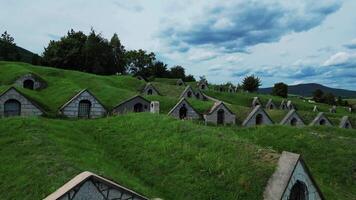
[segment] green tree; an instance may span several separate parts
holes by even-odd
[[[256,92],[261,85],[261,80],[257,77],[256,77],[253,75],[245,77],[243,81],[242,86],[245,91],[252,92]]]
[[[286,98],[287,98],[288,94],[288,85],[282,82],[274,84],[274,86],[272,90],[272,95],[279,96]]]
[[[169,71],[167,69],[167,65],[164,63],[160,61],[156,61],[153,65],[148,67],[150,75],[151,76],[158,77],[162,78],[160,77],[168,77],[169,75]]]
[[[117,34],[115,32],[110,41],[110,44],[113,50],[114,60],[116,68],[118,73],[122,73],[122,74],[126,72],[126,64],[125,55],[126,51],[124,46],[122,45],[120,40]]]
[[[0,60],[3,59],[1,60],[16,61],[14,60],[18,61],[21,60],[21,56],[18,51],[17,47],[14,41],[14,38],[6,31],[1,35],[0,40]]]
[[[143,77],[148,77],[151,75],[149,69],[153,65],[155,60],[156,60],[155,55],[154,53],[148,53],[141,49],[139,50],[132,50],[127,52],[125,56],[127,68],[131,74],[136,75],[145,76]]]
[[[170,77],[173,78],[179,78],[184,79],[186,77],[185,73],[185,69],[181,66],[175,66],[171,68],[170,71]]]
[[[316,89],[313,93],[313,100],[316,102],[323,102],[323,100],[324,92],[320,89]]]
[[[336,105],[335,97],[334,94],[330,93],[326,93],[323,97],[325,103],[329,104],[330,105]]]

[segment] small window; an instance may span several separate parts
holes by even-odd
[[[34,90],[34,81],[29,79],[28,79],[24,81],[23,84],[23,88],[30,89],[30,90]]]
[[[140,103],[138,103],[134,105],[134,112],[143,112],[143,105]]]
[[[192,92],[190,91],[189,90],[187,94],[188,98],[191,98],[192,96]]]
[[[187,109],[185,105],[183,104],[184,105],[180,108],[179,113],[179,118],[182,119],[186,119],[187,115]]]
[[[288,199],[289,200],[307,200],[308,198],[308,193],[306,185],[302,182],[301,181],[297,181],[293,186],[291,190],[290,195]]]
[[[325,119],[321,119],[319,122],[320,125],[325,125],[326,124],[326,120]]]
[[[18,101],[14,99],[9,99],[11,100],[7,100],[4,104],[4,116],[7,117],[16,116],[20,116],[21,114],[21,103]]]
[[[225,115],[225,111],[222,109],[220,109],[217,113],[217,124],[224,124]]]
[[[90,118],[91,106],[91,102],[88,100],[83,100],[79,102],[78,113],[78,117],[81,118]]]
[[[296,126],[297,124],[297,119],[296,118],[292,118],[290,122],[292,126]]]
[[[263,122],[263,118],[262,114],[257,114],[256,117],[256,125],[261,125]]]
[[[152,89],[149,89],[147,92],[148,95],[152,95],[153,93]]]

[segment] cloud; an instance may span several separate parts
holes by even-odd
[[[121,0],[116,0],[118,1],[114,1],[113,3],[120,8],[125,9],[129,11],[138,12],[142,12],[144,10],[143,6],[138,4],[139,3],[134,2],[131,0],[130,2],[126,2]]]
[[[356,49],[356,38],[352,40],[349,44],[345,44],[344,46],[349,49]]]
[[[349,67],[355,67],[356,69],[356,53],[339,52],[329,57],[323,64],[323,66],[332,66]]]
[[[232,0],[222,3],[220,1],[207,6],[200,16],[194,16],[186,23],[176,23],[170,24],[161,32],[160,36],[168,41],[173,46],[176,44],[183,44],[191,46],[195,46],[208,45],[213,48],[217,48],[226,52],[244,52],[247,48],[258,44],[276,42],[280,40],[283,36],[293,32],[298,32],[307,31],[321,24],[327,16],[333,13],[339,9],[342,4],[338,1],[315,1],[311,2],[307,1],[298,1],[298,3],[291,3],[272,0],[258,1],[254,0],[244,1],[237,1]]]

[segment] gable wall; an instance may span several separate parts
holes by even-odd
[[[183,97],[186,98],[195,98],[195,94],[193,90],[191,89],[193,88],[190,88],[184,92],[183,93],[181,96],[182,99]],[[189,96],[187,95],[189,91],[192,93],[191,97],[187,97]]]
[[[148,95],[148,90],[151,89],[152,91],[152,95],[158,95],[158,93],[156,89],[150,85],[150,86],[145,87],[144,92],[143,90],[143,94]]]
[[[252,118],[248,120],[247,123],[244,124],[244,126],[251,127],[251,126],[255,126],[256,124],[256,118],[257,114],[262,114],[263,118],[263,123],[261,124],[266,125],[274,124],[273,123],[269,118],[266,113],[261,110],[259,110],[251,117]]]
[[[7,93],[0,97],[0,117],[4,117],[4,105],[6,101],[10,99],[14,99],[20,102],[21,104],[21,116],[39,116],[43,114],[43,112],[35,106],[28,100],[22,95],[17,92],[16,90],[12,89],[10,89]]]
[[[315,125],[319,126],[320,125],[319,123],[323,118],[326,122],[324,126],[332,126],[332,125],[328,119],[323,116],[321,117],[317,120],[316,121],[313,125]]]
[[[187,119],[199,119],[200,117],[200,115],[194,111],[194,109],[188,104],[183,101],[184,102],[182,102],[169,114],[172,116],[179,119],[179,111],[181,107],[185,104],[187,109]]]
[[[236,116],[235,115],[230,113],[226,107],[222,105],[218,105],[220,106],[212,113],[207,115],[204,115],[204,118],[206,123],[210,123],[217,124],[217,118],[218,114],[217,114],[220,109],[223,109],[224,111],[224,124],[235,124],[236,118]]]
[[[138,103],[141,103],[143,106],[143,112],[150,112],[150,102],[147,102],[140,98],[135,98],[131,100],[122,104],[118,107],[113,110],[113,113],[116,114],[124,114],[130,112],[134,112],[134,105]]]
[[[297,119],[297,123],[296,126],[299,127],[303,126],[305,125],[301,118],[295,113],[293,113],[286,121],[284,124],[285,125],[291,125],[291,121],[294,117],[295,118]]]
[[[96,118],[105,116],[107,112],[103,106],[97,101],[95,97],[92,96],[89,92],[85,91],[82,94],[75,99],[69,104],[61,111],[63,115],[67,117],[74,118],[78,117],[79,102],[82,100],[87,100],[91,102],[91,112],[90,114],[91,118]]]
[[[32,80],[34,83],[34,90],[36,90],[41,88],[45,85],[43,84],[39,81],[31,74],[26,74],[28,75],[25,75],[16,80],[15,83],[17,86],[23,88],[23,84],[25,80]]]
[[[288,200],[291,190],[293,186],[298,180],[302,182],[307,186],[308,194],[308,200],[321,200],[321,198],[317,190],[308,174],[306,172],[301,162],[299,160],[294,171],[291,177],[287,187],[283,195],[282,200]]]

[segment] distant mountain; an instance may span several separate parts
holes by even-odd
[[[339,89],[327,87],[320,84],[314,83],[306,83],[308,84],[304,84],[292,85],[288,86],[288,93],[291,94],[303,96],[307,97],[312,96],[312,94],[316,89],[320,89],[325,93],[330,92],[334,94],[336,96],[340,96],[344,98],[355,98],[356,96],[356,91],[347,90],[343,89]],[[259,92],[265,94],[270,94],[272,91],[272,87],[268,87],[270,88],[263,88],[259,89]]]
[[[29,63],[33,63],[34,61],[34,59],[39,59],[38,55],[30,51],[18,46],[16,46],[17,49],[20,56],[19,58],[21,59],[17,60],[13,60],[16,61],[24,62]],[[1,60],[2,60],[1,56],[0,59]]]

